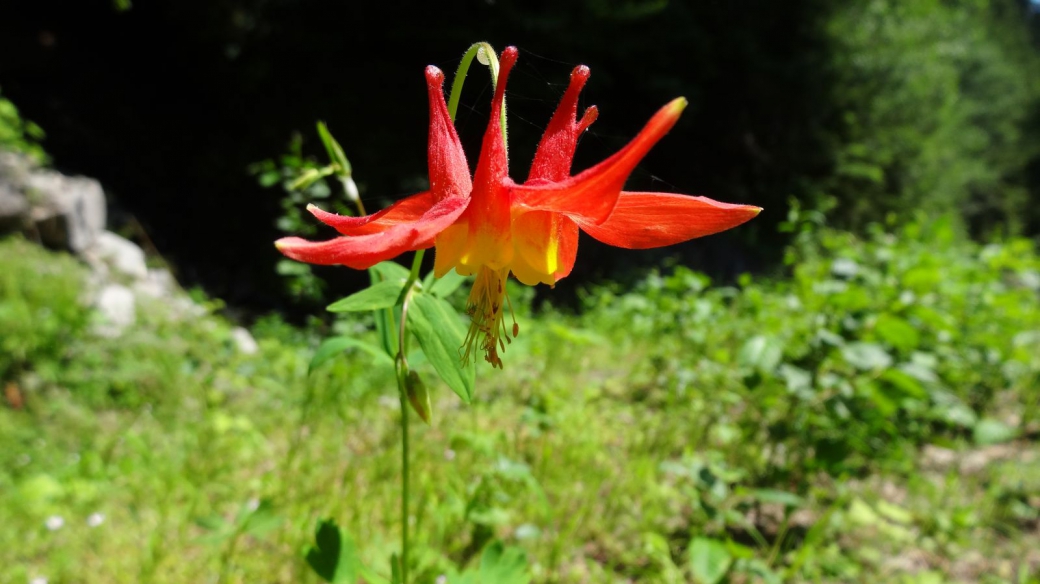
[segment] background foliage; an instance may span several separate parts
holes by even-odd
[[[657,107],[678,94],[691,99],[682,121],[633,177],[632,188],[684,192],[762,206],[767,210],[746,229],[670,250],[620,253],[585,239],[578,271],[553,293],[558,300],[572,299],[582,281],[623,280],[672,255],[723,279],[774,264],[785,241],[776,231],[792,195],[808,208],[829,208],[834,224],[859,230],[894,210],[956,211],[977,234],[1003,228],[1037,234],[1040,71],[1034,34],[1038,18],[1023,0],[875,0],[853,3],[831,0],[715,2],[586,0],[566,3],[464,1],[445,5],[279,0],[141,3],[121,12],[101,0],[73,4],[45,1],[6,6],[0,20],[0,87],[51,136],[46,145],[58,166],[100,178],[121,207],[138,217],[186,282],[199,283],[236,306],[275,307],[301,290],[284,290],[272,270],[280,191],[262,189],[244,171],[249,166],[289,150],[294,132],[304,131],[300,154],[313,157],[323,152],[312,123],[323,118],[348,150],[366,206],[374,208],[424,187],[426,110],[421,70],[430,62],[451,71],[461,51],[475,39],[520,46],[521,58],[511,86],[513,175],[520,178],[574,64],[587,63],[594,71],[583,100],[599,106],[602,114],[579,148],[576,168],[584,168],[616,150]],[[464,97],[458,124],[472,153],[487,115],[488,91],[476,85]],[[336,269],[317,273],[341,292],[364,284]]]

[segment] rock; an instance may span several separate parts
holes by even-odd
[[[0,234],[24,231],[28,224],[30,207],[27,200],[22,193],[16,190],[10,185],[4,182],[0,182]]]
[[[94,244],[84,255],[94,256],[118,272],[138,280],[145,280],[149,275],[143,250],[132,242],[114,233],[107,231],[101,231],[97,236]]]
[[[238,350],[242,353],[247,355],[251,355],[255,354],[259,351],[259,347],[256,341],[249,331],[242,327],[234,327],[231,332],[231,336],[235,343]]]
[[[77,254],[84,251],[94,243],[100,233],[104,231],[106,220],[106,207],[104,195],[99,182],[85,177],[69,177],[55,171],[45,170],[36,170],[29,175],[25,185],[25,192],[32,206],[31,217],[42,242],[49,247],[65,249]]]
[[[151,297],[160,299],[172,297],[178,288],[178,284],[169,271],[162,268],[149,269],[145,278],[134,283],[134,290],[140,293]]]
[[[102,322],[95,331],[100,335],[112,338],[120,336],[124,330],[135,322],[136,318],[135,298],[132,291],[127,287],[116,284],[109,284],[102,289],[97,299],[96,306],[102,317]]]

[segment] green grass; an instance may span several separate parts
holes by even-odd
[[[1037,444],[1040,402],[1040,261],[1028,241],[967,244],[942,222],[863,238],[826,230],[807,232],[790,251],[794,268],[790,277],[721,287],[686,269],[651,275],[635,290],[592,289],[577,316],[547,306],[532,314],[526,289],[512,290],[522,334],[504,353],[505,371],[479,367],[476,398],[468,407],[437,381],[428,365],[418,366],[434,390],[434,424],[414,423],[413,524],[418,544],[413,571],[424,584],[469,563],[495,538],[524,550],[535,582],[684,582],[711,571],[704,554],[722,562],[729,582],[1040,582],[1040,448]],[[251,356],[238,353],[227,322],[217,316],[177,320],[161,302],[139,306],[139,323],[117,340],[90,334],[91,313],[80,303],[81,266],[17,240],[0,241],[0,373],[25,399],[25,408],[0,407],[0,583],[24,583],[40,575],[52,582],[318,582],[303,558],[319,519],[332,516],[357,542],[364,562],[383,573],[398,543],[399,443],[393,372],[354,352],[306,373],[322,332],[294,329],[270,317],[253,326],[261,351]],[[338,321],[336,332],[375,341],[368,318]],[[59,530],[45,527],[57,515],[65,522]],[[104,514],[100,526],[87,524],[94,513]]]

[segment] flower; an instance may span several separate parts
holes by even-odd
[[[732,228],[758,215],[760,207],[721,203],[707,198],[667,193],[625,192],[621,188],[648,150],[673,127],[688,102],[680,97],[663,106],[625,147],[600,163],[571,177],[570,172],[578,136],[598,117],[594,106],[577,119],[577,98],[589,76],[589,68],[580,65],[572,73],[569,86],[539,144],[527,180],[519,185],[509,178],[505,138],[499,122],[508,76],[518,56],[515,46],[503,51],[488,125],[474,176],[470,177],[466,157],[444,101],[443,73],[433,65],[426,68],[430,115],[428,150],[429,190],[404,199],[379,212],[363,217],[346,217],[307,207],[319,220],[336,229],[342,236],[315,243],[294,237],[280,239],[275,244],[284,255],[303,262],[363,269],[408,251],[436,246],[435,271],[438,278],[454,268],[459,274],[476,276],[467,306],[472,322],[465,344],[465,360],[477,344],[493,366],[501,366],[498,350],[519,331],[515,321],[510,332],[504,321],[505,281],[511,272],[524,285],[553,284],[570,273],[575,262],[579,229],[607,244],[634,249],[666,246]]]

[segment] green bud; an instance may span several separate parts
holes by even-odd
[[[428,424],[431,424],[432,408],[430,394],[426,385],[415,371],[409,371],[406,378],[406,388],[407,396],[413,408],[422,420]]]

